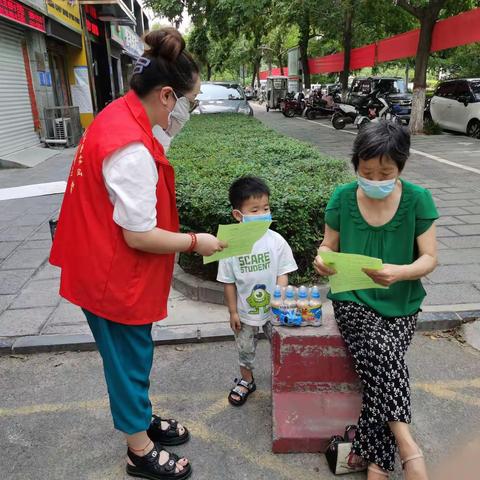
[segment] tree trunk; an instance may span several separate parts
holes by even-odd
[[[349,0],[346,6],[344,21],[343,43],[344,55],[344,63],[342,72],[340,74],[340,82],[342,86],[342,96],[345,100],[348,90],[348,79],[350,71],[350,64],[352,45],[352,34],[353,12],[353,2]]]
[[[253,64],[253,70],[251,86],[253,90],[255,86],[255,80],[257,76],[257,64],[255,60]],[[258,89],[260,89],[260,83],[258,86]]]
[[[212,67],[210,63],[208,61],[207,63],[207,81],[210,81],[211,80],[212,72]]]
[[[413,87],[412,108],[410,120],[410,130],[412,134],[416,134],[423,133],[427,70],[432,40],[433,31],[441,8],[446,1],[437,1],[435,6],[425,7],[419,17],[420,23],[420,32],[418,45],[415,62],[415,73],[413,83]]]
[[[280,75],[282,75],[283,77],[284,73],[283,60],[281,55],[279,55],[277,59],[280,69]]]
[[[308,48],[310,32],[310,14],[308,8],[304,6],[304,10],[303,10],[299,24],[299,46],[301,63],[302,67],[304,87],[306,89],[311,89],[311,84],[310,75],[308,61]]]

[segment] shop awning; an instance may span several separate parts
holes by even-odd
[[[97,7],[97,12],[101,21],[103,17],[107,17],[109,21],[114,22],[136,24],[136,20],[134,15],[122,0],[79,0],[79,3],[85,5],[93,5]]]

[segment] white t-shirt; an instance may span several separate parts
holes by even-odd
[[[270,301],[276,285],[277,277],[294,271],[298,268],[289,245],[281,235],[269,229],[266,234],[254,244],[251,254],[228,258],[219,261],[217,280],[223,283],[235,283],[237,290],[237,307],[240,319],[243,323],[253,326],[262,326],[272,318],[270,306]]]
[[[158,180],[158,172],[154,159],[146,147],[142,143],[136,142],[117,150],[104,160],[102,168],[103,176],[110,200],[114,206],[113,221],[124,229],[136,232],[144,232],[152,230],[157,225],[156,214],[156,188]]]

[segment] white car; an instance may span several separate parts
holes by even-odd
[[[430,102],[430,114],[433,120],[445,129],[465,133],[474,138],[480,139],[480,78],[475,79],[461,79],[445,81],[438,86]]]

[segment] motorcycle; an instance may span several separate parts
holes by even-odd
[[[354,124],[359,129],[363,128],[366,125],[371,122],[377,122],[383,119],[391,121],[395,123],[402,124],[402,120],[395,114],[393,106],[383,97],[374,94],[368,103],[364,107],[360,107],[358,116],[355,119]]]
[[[354,106],[347,104],[340,103],[342,104],[337,104],[337,110],[333,115],[331,119],[332,124],[335,129],[340,130],[344,128],[348,124],[353,124],[355,120],[358,115],[358,111]]]
[[[353,123],[359,129],[363,128],[367,123],[378,121],[381,119],[386,119],[401,124],[401,120],[394,112],[393,108],[386,99],[376,93],[372,93],[359,105],[355,107],[350,105],[343,104],[339,106],[339,111],[337,115],[332,118],[332,124],[335,129],[343,129],[346,124]]]
[[[327,95],[321,96],[317,94],[309,98],[306,103],[306,107],[303,113],[306,118],[310,120],[314,120],[318,117],[327,117],[333,115],[337,111],[337,107],[336,102],[339,99],[336,94],[332,95]]]
[[[296,94],[297,95],[288,94],[285,99],[280,100],[280,109],[284,116],[291,118],[297,115],[302,115],[305,108],[305,101],[302,95]]]

